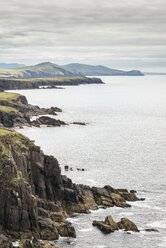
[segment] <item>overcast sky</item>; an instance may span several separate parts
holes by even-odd
[[[93,64],[103,64],[115,68],[123,68],[131,69],[138,68],[147,70],[151,69],[156,70],[165,71],[166,61],[166,0],[83,0],[30,0],[26,1],[22,0],[5,0],[0,2],[0,62],[21,62],[29,64],[37,63],[43,61],[50,61],[62,64],[73,62],[77,62]]]

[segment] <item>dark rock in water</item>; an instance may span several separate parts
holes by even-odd
[[[121,221],[116,223],[113,219],[111,215],[110,215],[105,218],[105,221],[93,221],[92,225],[95,226],[97,226],[102,232],[106,234],[109,233],[113,232],[120,229],[124,229],[126,231],[140,232],[139,231],[137,227],[133,222],[126,218],[122,218]]]
[[[117,230],[119,230],[119,228],[117,224],[113,219],[111,215],[110,215],[106,217],[104,222],[102,221],[93,221],[92,225],[95,226],[97,226],[102,232],[106,234],[111,233]]]
[[[51,107],[50,109],[55,112],[62,112],[62,109],[61,109],[57,107]]]
[[[107,216],[105,219],[105,223],[110,226],[111,226],[112,230],[115,230],[113,231],[118,230],[119,230],[119,228],[117,224],[113,219],[111,215]]]
[[[152,228],[148,228],[143,231],[150,232],[160,232],[156,229]]]
[[[93,221],[92,225],[95,226],[97,226],[104,234],[108,234],[114,232],[114,230],[110,227],[112,226],[108,225],[101,221]]]
[[[72,122],[72,124],[77,125],[86,126],[88,124],[84,122]]]
[[[122,218],[120,222],[117,223],[117,224],[120,230],[121,229],[125,229],[123,230],[128,231],[139,232],[138,227],[134,224],[136,223],[134,223],[128,219],[126,218]]]
[[[32,125],[37,126],[43,125],[52,126],[59,126],[68,125],[63,121],[59,120],[46,116],[42,116],[36,119],[36,120],[31,122]]]
[[[77,168],[77,171],[85,171],[85,169],[83,168]]]
[[[69,170],[69,166],[65,165],[64,167],[65,171],[68,171]]]

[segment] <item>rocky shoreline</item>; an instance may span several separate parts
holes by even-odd
[[[73,77],[62,77],[46,78],[20,79],[4,78],[0,78],[0,90],[7,90],[26,89],[40,89],[40,87],[46,86],[50,88],[58,86],[76,86],[82,84],[104,84],[104,82],[99,78],[90,78],[82,76],[77,77],[77,76]]]
[[[0,217],[0,226],[1,234],[5,235],[9,240],[20,239],[30,239],[33,237],[44,240],[57,240],[59,236],[76,237],[75,228],[65,219],[75,213],[90,213],[90,209],[97,209],[100,207],[112,207],[114,206],[123,208],[130,207],[129,201],[135,201],[144,200],[137,197],[135,191],[129,191],[125,189],[115,189],[109,185],[102,188],[74,184],[70,179],[61,174],[61,169],[57,160],[52,156],[48,156],[43,153],[40,148],[27,138],[17,132],[3,129],[0,129],[0,182],[1,186],[0,191],[0,200],[1,204]]]
[[[102,187],[90,187],[87,185],[81,185],[75,184],[68,178],[61,174],[61,169],[57,159],[52,156],[45,155],[39,147],[32,141],[17,132],[7,128],[30,126],[40,127],[41,125],[54,126],[68,125],[68,123],[55,119],[49,116],[56,116],[58,112],[63,111],[58,107],[42,108],[29,104],[24,96],[14,93],[1,92],[0,95],[0,183],[0,202],[1,206],[0,211],[0,248],[11,248],[15,247],[24,248],[44,248],[57,247],[49,242],[57,240],[60,236],[76,238],[76,233],[73,225],[66,219],[76,213],[84,213],[89,214],[91,210],[96,210],[100,208],[116,207],[125,208],[132,207],[128,202],[145,200],[137,197],[136,191],[124,189],[116,189],[108,185]],[[115,230],[124,229],[126,222],[133,228],[135,224],[130,221],[125,219],[125,223],[121,222],[115,223],[110,215],[104,222],[100,221],[94,221],[93,225],[97,227],[104,233],[110,233]],[[75,121],[69,124],[85,126],[87,123]],[[19,244],[14,247],[12,242],[19,239]],[[31,120],[35,115],[36,119]]]
[[[67,123],[61,120],[53,118],[59,113],[63,111],[61,109],[57,107],[43,108],[29,104],[25,96],[15,93],[0,92],[0,127],[11,128],[15,128],[17,127],[22,128],[26,126],[29,127],[39,127],[43,125],[48,126],[63,126],[72,124],[77,125],[86,126],[87,124],[88,123],[81,122],[77,122]],[[36,117],[33,120],[32,117]]]

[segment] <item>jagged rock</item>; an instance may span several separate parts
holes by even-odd
[[[130,206],[127,202],[126,204],[126,200],[122,197],[120,193],[116,194],[118,193],[111,193],[111,198],[113,202],[114,205],[118,207],[124,208],[127,207],[131,207],[131,204]]]
[[[104,234],[108,234],[114,232],[114,230],[110,227],[112,226],[108,225],[101,221],[93,221],[92,225],[93,223],[93,226],[97,226]]]
[[[66,221],[64,222],[59,222],[55,223],[55,225],[57,229],[60,236],[65,237],[69,237],[76,238],[76,233],[74,228],[71,224],[70,222]]]
[[[64,216],[62,212],[54,212],[50,214],[51,220],[53,220],[55,222],[65,222],[65,220]]]
[[[120,222],[117,223],[117,224],[120,230],[121,229],[125,229],[123,230],[128,231],[139,232],[138,228],[135,223],[134,223],[128,219],[126,218],[122,218]]]
[[[54,240],[58,239],[59,235],[57,230],[54,225],[54,223],[50,220],[52,219],[46,218],[39,218],[38,222],[40,230],[40,236],[42,240]]]
[[[133,222],[126,218],[122,218],[121,221],[116,223],[113,219],[111,215],[110,215],[105,218],[105,221],[93,221],[92,225],[95,226],[97,226],[102,232],[108,234],[106,233],[110,233],[120,229],[124,229],[124,231],[128,231],[139,232],[138,228],[137,227]]]
[[[56,248],[58,247],[54,245],[49,243],[50,242],[43,241],[39,241],[39,240],[34,238],[33,240],[28,240],[30,239],[26,240],[21,240],[20,245],[19,247],[22,248]]]
[[[43,239],[49,239],[47,240],[57,239],[59,235],[62,235],[75,237],[75,231],[71,224],[65,221],[66,216],[71,215],[74,213],[89,213],[91,209],[96,209],[101,205],[106,207],[113,206],[117,206],[124,207],[128,206],[125,199],[121,196],[121,192],[109,186],[105,186],[104,188],[91,187],[84,185],[77,185],[72,182],[71,179],[61,175],[61,170],[58,161],[52,156],[45,155],[40,149],[40,147],[34,145],[34,143],[22,135],[14,131],[0,129],[0,186],[0,200],[1,204],[0,213],[0,225],[4,231],[8,232],[12,236],[18,239],[20,237],[30,237],[34,235]]]
[[[111,233],[117,230],[119,230],[119,228],[117,224],[113,219],[111,215],[110,215],[106,217],[104,222],[102,221],[93,221],[92,225],[95,226],[97,226],[102,232],[106,234]]]
[[[63,111],[59,108],[55,107],[47,108],[40,108],[36,106],[29,104],[25,96],[20,95],[15,93],[9,93],[3,92],[5,93],[0,93],[0,107],[1,105],[0,112],[0,124],[4,127],[10,128],[13,127],[18,127],[22,128],[24,126],[32,126],[30,125],[40,126],[40,123],[38,123],[34,121],[30,122],[30,117],[34,116],[43,115],[57,115],[57,112],[61,112]],[[62,122],[58,120],[57,121],[56,125],[62,125],[63,122]],[[47,121],[42,119],[41,118],[41,122]],[[5,98],[5,96],[7,100],[1,100]]]
[[[68,125],[63,121],[59,120],[46,116],[42,116],[36,119],[36,120],[31,122],[32,125],[37,126],[43,125],[52,126],[57,126]]]
[[[13,246],[11,242],[8,237],[3,234],[0,234],[0,248],[13,248]]]
[[[113,231],[118,230],[119,230],[119,228],[117,224],[113,219],[111,215],[107,216],[105,219],[105,223],[110,226],[111,226],[112,230],[115,230]]]

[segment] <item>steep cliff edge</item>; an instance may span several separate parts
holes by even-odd
[[[50,240],[58,239],[59,235],[66,236],[77,237],[74,228],[66,219],[67,216],[76,213],[89,213],[90,209],[96,209],[101,205],[105,207],[111,207],[115,206],[122,207],[131,207],[126,201],[134,201],[139,200],[133,191],[128,192],[127,190],[115,189],[110,186],[106,186],[103,188],[99,188],[73,184],[72,181],[65,176],[61,175],[61,170],[58,161],[52,156],[48,156],[43,153],[40,148],[27,138],[15,131],[0,129],[0,207],[0,229],[2,233],[10,235],[16,238],[34,236],[41,239]]]
[[[78,76],[73,76],[75,77],[66,77],[40,78],[21,79],[7,78],[0,78],[0,89],[3,90],[23,89],[37,89],[41,87],[42,86],[63,86],[72,85],[89,84],[103,84],[102,80],[99,78],[90,78],[82,76],[76,77]]]

